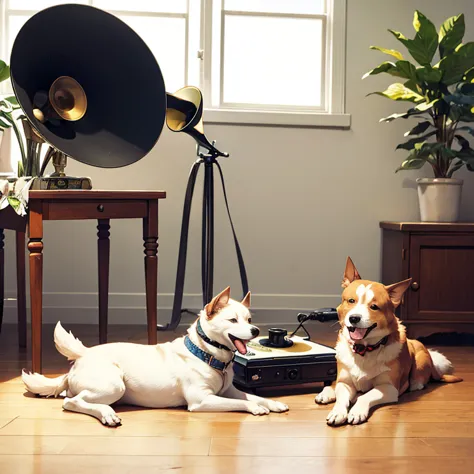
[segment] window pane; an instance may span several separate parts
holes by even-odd
[[[8,4],[8,8],[16,10],[32,10],[37,11],[53,6],[61,4],[71,3],[82,4],[88,4],[88,0],[77,0],[73,1],[69,0],[9,0]]]
[[[120,16],[121,19],[137,32],[153,53],[157,60],[164,77],[166,88],[168,92],[173,92],[185,85],[185,67],[186,47],[185,42],[186,36],[185,32],[186,22],[184,18],[167,18],[153,17],[131,16]]]
[[[231,10],[249,12],[262,12],[285,13],[316,14],[320,14],[325,12],[325,0],[225,0],[225,10]]]
[[[187,4],[186,0],[93,0],[93,6],[103,9],[108,10],[138,11],[151,12],[180,13],[187,13]],[[190,0],[194,2],[199,0]]]
[[[14,41],[20,30],[30,17],[30,15],[12,15],[8,17],[7,27],[8,29],[8,35],[7,46],[8,50],[7,53],[8,61],[10,61],[11,52],[13,45]]]
[[[223,103],[250,103],[276,105],[321,106],[322,66],[322,21],[318,19],[296,19],[229,15],[225,17]]]

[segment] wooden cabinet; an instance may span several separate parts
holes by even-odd
[[[474,333],[474,223],[423,223],[381,222],[382,236],[382,283],[388,284],[409,278],[413,279],[411,286],[406,293],[403,302],[398,311],[398,315],[408,328],[409,337],[418,337],[440,332],[465,332]]]

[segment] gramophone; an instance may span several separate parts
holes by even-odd
[[[213,290],[214,229],[214,185],[213,168],[217,165],[223,189],[225,202],[233,234],[244,296],[248,291],[246,270],[230,214],[223,174],[217,158],[230,156],[220,151],[206,138],[203,128],[203,98],[200,90],[192,86],[185,87],[172,94],[166,93],[163,77],[156,59],[138,34],[118,18],[99,9],[87,5],[65,4],[45,9],[30,18],[21,29],[14,42],[10,64],[13,89],[25,117],[24,124],[31,162],[29,171],[38,176],[32,189],[92,189],[90,178],[66,176],[65,170],[68,158],[97,167],[112,168],[127,166],[143,158],[156,144],[165,122],[171,131],[187,133],[196,141],[198,158],[191,168],[184,203],[172,319],[169,325],[157,327],[166,330],[176,329],[181,317],[189,224],[194,185],[201,164],[205,167],[203,207],[202,252],[202,284],[204,305],[211,301]],[[49,145],[43,164],[39,166],[39,151],[43,142]],[[44,176],[45,167],[51,159],[56,171],[49,176]]]
[[[166,95],[163,77],[157,61],[143,40],[127,25],[116,17],[99,9],[84,5],[66,4],[45,9],[31,17],[20,30],[14,42],[11,58],[11,78],[14,92],[26,118],[24,123],[30,155],[39,149],[38,143],[45,142],[50,146],[33,187],[45,189],[91,189],[90,178],[66,176],[65,170],[68,158],[100,168],[114,168],[129,165],[143,158],[157,142],[165,122]],[[56,171],[49,177],[41,176],[50,159]]]

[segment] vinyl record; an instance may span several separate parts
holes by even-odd
[[[84,5],[66,4],[45,9],[31,17],[21,29],[14,42],[10,63],[13,88],[22,110],[42,137],[51,145],[76,160],[96,167],[113,168],[129,165],[141,159],[153,148],[161,133],[165,121],[166,105],[166,93],[163,77],[157,61],[143,40],[127,25],[116,17],[99,9]],[[87,96],[87,109],[83,117],[75,121],[62,120],[42,123],[33,114],[35,96],[39,91],[47,92],[55,80],[62,76],[69,76],[79,83]]]

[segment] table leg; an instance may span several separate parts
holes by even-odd
[[[28,244],[30,268],[30,286],[31,308],[31,326],[32,348],[32,372],[41,372],[42,366],[42,303],[43,271],[43,226],[42,203],[30,202],[29,219],[29,239]]]
[[[145,259],[144,257],[145,269],[146,297],[148,336],[148,344],[157,344],[157,281],[158,259],[157,255],[158,243],[158,200],[150,200],[148,203],[148,211],[147,216],[143,220],[143,234]]]
[[[108,311],[109,276],[110,244],[109,236],[110,237],[110,219],[99,219],[97,228],[98,230],[98,272],[99,294],[99,343],[103,344],[107,343]]]
[[[17,282],[17,301],[18,323],[18,334],[19,346],[22,348],[26,348],[27,344],[26,337],[27,339],[27,326],[26,303],[26,291],[25,262],[25,232],[16,231],[16,260]]]
[[[0,228],[0,334],[2,328],[4,309],[4,230]]]

